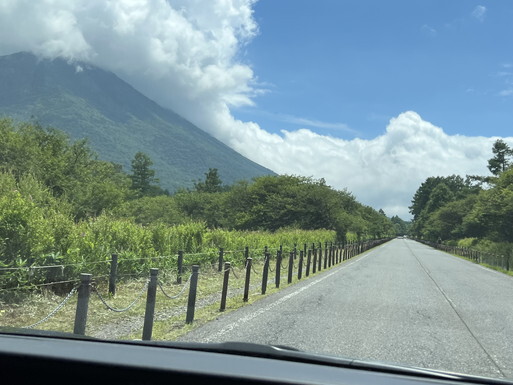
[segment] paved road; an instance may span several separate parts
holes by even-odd
[[[202,342],[239,341],[292,346],[306,351],[369,360],[382,361],[485,376],[513,378],[513,278],[446,254],[410,240],[396,239],[331,270],[226,315],[187,334],[182,340]]]

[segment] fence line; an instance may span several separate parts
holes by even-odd
[[[96,261],[86,261],[68,264],[42,265],[21,266],[17,267],[0,267],[0,272],[7,271],[23,271],[38,270],[80,266],[89,265],[106,264],[111,263],[111,258],[110,260]],[[125,263],[147,261],[147,260],[170,259],[177,256],[173,253],[173,255],[158,256],[150,257],[143,257],[127,259],[120,259],[119,263],[120,262]],[[212,250],[212,251],[192,253],[188,253],[184,254],[184,257],[204,256],[211,255],[215,255],[216,251]],[[230,254],[243,253],[246,251],[242,249],[240,250],[229,250],[227,251],[223,250],[224,255]]]
[[[74,329],[75,334],[85,334],[89,301],[91,291],[96,295],[107,309],[118,313],[127,311],[140,301],[146,289],[146,308],[143,331],[143,339],[151,339],[156,301],[156,291],[158,286],[166,299],[176,299],[184,293],[188,286],[189,294],[187,302],[187,312],[185,322],[191,324],[194,320],[194,314],[200,265],[193,265],[191,274],[177,295],[172,296],[165,292],[162,283],[158,279],[158,269],[150,268],[150,276],[146,281],[143,287],[137,294],[135,299],[127,306],[123,308],[115,308],[100,294],[90,274],[80,273],[80,284],[74,287],[62,302],[43,319],[25,328],[35,327],[51,318],[70,300],[74,293],[78,291]],[[303,268],[307,269],[305,277],[315,273],[315,265],[318,261],[318,272],[341,263],[371,248],[380,245],[390,239],[384,239],[354,243],[325,244],[323,250],[322,243],[318,249],[313,248],[309,249],[305,246],[304,250],[295,250],[289,252],[287,267],[282,266],[283,256],[281,247],[276,256],[276,273],[275,284],[278,289],[283,278],[279,273],[283,268],[288,270],[287,283],[291,284],[294,276],[298,281],[302,279]],[[265,294],[268,284],[274,280],[268,276],[272,260],[271,254],[264,250],[264,261],[262,273],[258,272],[252,262],[253,258],[249,256],[249,250],[245,248],[246,261],[243,270],[245,274],[243,290],[243,302],[249,301],[251,274],[262,274],[261,283],[261,293]],[[231,263],[223,261],[223,273],[215,276],[223,276],[220,312],[226,308],[226,296],[228,291],[230,271],[238,279]],[[293,262],[295,258],[299,258],[297,262]],[[324,268],[320,267],[323,261]],[[309,270],[312,263],[312,271]]]
[[[513,259],[512,255],[499,255],[464,247],[452,246],[420,239],[413,239],[419,242],[429,246],[446,252],[464,257],[476,263],[485,264],[508,271],[513,270]]]

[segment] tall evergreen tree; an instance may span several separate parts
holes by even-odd
[[[510,159],[513,155],[513,151],[502,139],[498,139],[494,144],[492,150],[494,157],[488,160],[488,169],[496,176],[505,171],[511,164],[511,159]]]
[[[205,182],[200,182],[194,183],[196,191],[201,192],[213,193],[222,191],[222,182],[218,174],[217,168],[209,168],[209,171],[205,175]]]
[[[149,156],[142,152],[138,152],[135,156],[131,163],[131,173],[130,177],[132,181],[132,189],[136,191],[142,195],[147,195],[154,190],[154,185],[160,182],[155,176],[155,171],[151,167],[153,163]]]

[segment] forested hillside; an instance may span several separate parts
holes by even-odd
[[[51,126],[62,130],[75,140],[87,138],[90,146],[105,160],[117,163],[128,169],[134,153],[141,151],[150,156],[161,178],[162,187],[174,192],[181,187],[192,187],[194,180],[200,178],[207,167],[217,168],[224,179],[232,183],[238,180],[263,175],[273,175],[273,172],[251,161],[174,112],[159,105],[145,96],[114,74],[91,65],[58,58],[53,60],[39,58],[32,54],[22,52],[0,57],[0,115],[23,121],[29,121]]]
[[[430,177],[423,182],[414,195],[410,209],[413,216],[413,224],[412,231],[414,235],[432,241],[441,241],[460,246],[473,246],[480,249],[506,255],[510,254],[513,247],[513,151],[503,140],[497,140],[492,148],[494,156],[487,162],[491,175],[485,176],[468,176],[464,178],[454,175],[446,177]]]
[[[349,192],[335,190],[321,180],[289,175],[256,177],[253,181],[224,185],[215,168],[206,169],[205,178],[197,181],[190,190],[182,190],[172,195],[159,187],[159,175],[154,170],[151,158],[140,151],[133,155],[131,172],[127,174],[118,165],[98,159],[85,141],[71,141],[63,132],[27,123],[19,124],[6,119],[0,121],[0,248],[0,263],[4,267],[98,260],[105,260],[112,251],[148,257],[175,254],[179,248],[189,252],[203,251],[207,244],[209,248],[234,246],[240,234],[258,231],[262,239],[258,245],[263,247],[265,234],[295,233],[295,242],[311,242],[312,237],[300,232],[306,230],[318,230],[317,236],[329,241],[393,236],[397,230],[383,212],[361,204]]]

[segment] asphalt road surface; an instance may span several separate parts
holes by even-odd
[[[187,334],[182,340],[204,342],[238,341],[291,346],[305,351],[367,360],[378,361],[485,376],[513,379],[513,278],[439,251],[408,239],[395,239],[345,263],[233,312],[222,315],[217,319]]]

